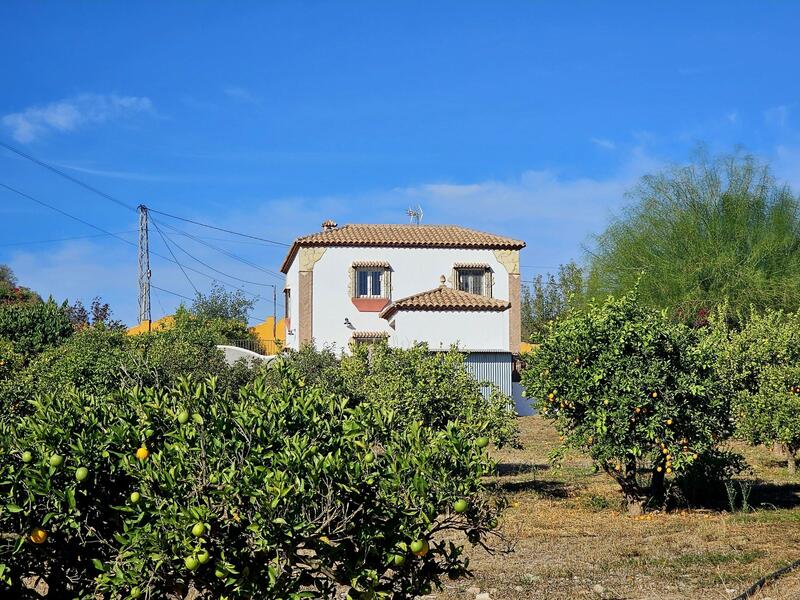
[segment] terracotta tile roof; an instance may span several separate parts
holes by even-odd
[[[359,260],[352,263],[352,268],[389,268],[391,264],[387,261],[377,260]]]
[[[400,299],[388,305],[379,313],[380,317],[388,319],[396,312],[401,310],[416,311],[504,311],[510,307],[509,301],[484,296],[450,288],[443,286],[437,288]]]
[[[389,336],[389,333],[382,331],[353,331],[352,338],[357,339],[369,339],[387,337]]]
[[[481,249],[520,249],[526,246],[524,241],[453,225],[378,224],[348,224],[341,227],[331,228],[298,238],[293,243],[281,267],[282,272],[286,272],[300,247],[306,246],[398,247],[464,248]]]

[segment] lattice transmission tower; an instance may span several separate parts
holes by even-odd
[[[138,205],[139,217],[138,258],[138,291],[139,323],[147,321],[149,330],[151,319],[150,294],[150,283],[151,273],[149,259],[148,218],[148,211],[145,205]]]

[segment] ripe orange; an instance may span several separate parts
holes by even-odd
[[[672,469],[671,467],[667,467],[666,472],[667,474],[671,474],[672,473]]]
[[[29,537],[30,541],[36,544],[40,544],[44,543],[48,535],[46,531],[38,527],[33,529]]]
[[[657,392],[652,392],[652,397],[655,398],[659,395],[658,394]]]
[[[140,461],[144,461],[148,458],[150,453],[149,452],[147,448],[143,446],[141,446],[136,452],[135,454],[136,458]]]
[[[656,469],[657,472],[661,472],[662,471],[662,467],[660,466],[659,465]]]
[[[673,424],[673,420],[672,419],[668,419],[665,421],[668,426],[672,425]]]

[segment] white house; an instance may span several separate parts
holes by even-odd
[[[457,226],[409,224],[352,224],[339,227],[331,221],[325,221],[320,232],[296,238],[280,268],[285,275],[286,346],[295,349],[306,343],[313,343],[318,347],[333,346],[345,352],[354,343],[367,343],[386,337],[390,346],[407,348],[417,342],[427,342],[431,350],[448,349],[453,345],[468,354],[468,364],[478,377],[495,381],[510,396],[512,357],[520,351],[520,285],[519,252],[525,245],[523,241]]]

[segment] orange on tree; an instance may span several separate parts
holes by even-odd
[[[206,528],[204,524],[200,522],[197,522],[192,528],[192,533],[195,537],[199,537],[203,535],[206,531]]]
[[[47,532],[43,528],[37,527],[32,530],[29,537],[30,541],[36,544],[40,544],[44,543],[48,536]]]
[[[463,499],[459,499],[454,503],[453,508],[455,512],[459,514],[464,513],[468,509],[469,505],[467,501]]]
[[[410,547],[411,552],[415,555],[419,557],[424,557],[428,553],[429,549],[429,545],[426,539],[418,539],[411,542]]]
[[[202,565],[202,564],[206,564],[210,559],[210,555],[208,551],[206,550],[202,550],[198,553],[197,558],[198,562]]]
[[[49,462],[50,466],[54,467],[58,467],[62,465],[64,461],[64,457],[58,454],[54,454],[49,458]]]
[[[486,447],[489,443],[489,441],[488,437],[479,437],[475,440],[475,444],[478,448],[482,449]]]
[[[136,504],[141,500],[141,496],[140,492],[136,491],[135,491],[131,493],[130,498],[131,503]]]
[[[32,461],[33,457],[32,453],[30,451],[26,451],[22,453],[21,458],[22,462],[25,463],[29,463]]]
[[[140,461],[144,461],[148,458],[150,454],[148,450],[145,446],[140,446],[142,447],[138,448],[135,454],[136,458]]]
[[[194,556],[187,556],[184,560],[185,567],[190,571],[195,571],[200,565],[199,560]]]
[[[84,481],[88,476],[89,472],[87,468],[85,467],[80,467],[76,470],[75,475],[75,479],[79,482]]]

